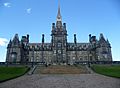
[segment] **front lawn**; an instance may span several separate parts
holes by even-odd
[[[27,67],[0,67],[0,82],[1,82],[14,78],[18,77],[24,74],[28,71],[29,68]]]
[[[108,76],[120,78],[120,65],[92,65],[92,69],[97,73],[102,74]]]

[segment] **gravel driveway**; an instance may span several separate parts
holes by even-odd
[[[120,88],[120,79],[113,78],[111,77],[107,77],[102,75],[96,74],[78,74],[72,75],[74,74],[64,75],[46,75],[34,74],[32,75],[25,75],[21,77],[15,79],[2,83],[0,83],[0,88]]]

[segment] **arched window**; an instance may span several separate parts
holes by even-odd
[[[16,62],[17,58],[17,53],[16,52],[12,52],[11,55],[12,62]]]

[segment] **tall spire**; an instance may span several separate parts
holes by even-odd
[[[62,21],[62,19],[60,11],[60,0],[58,0],[58,12],[57,17],[57,21]]]

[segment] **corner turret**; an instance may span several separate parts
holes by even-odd
[[[99,45],[97,49],[98,53],[98,56],[101,61],[112,61],[111,47],[110,43],[109,43],[108,39],[106,40],[101,32],[99,39],[98,44]]]

